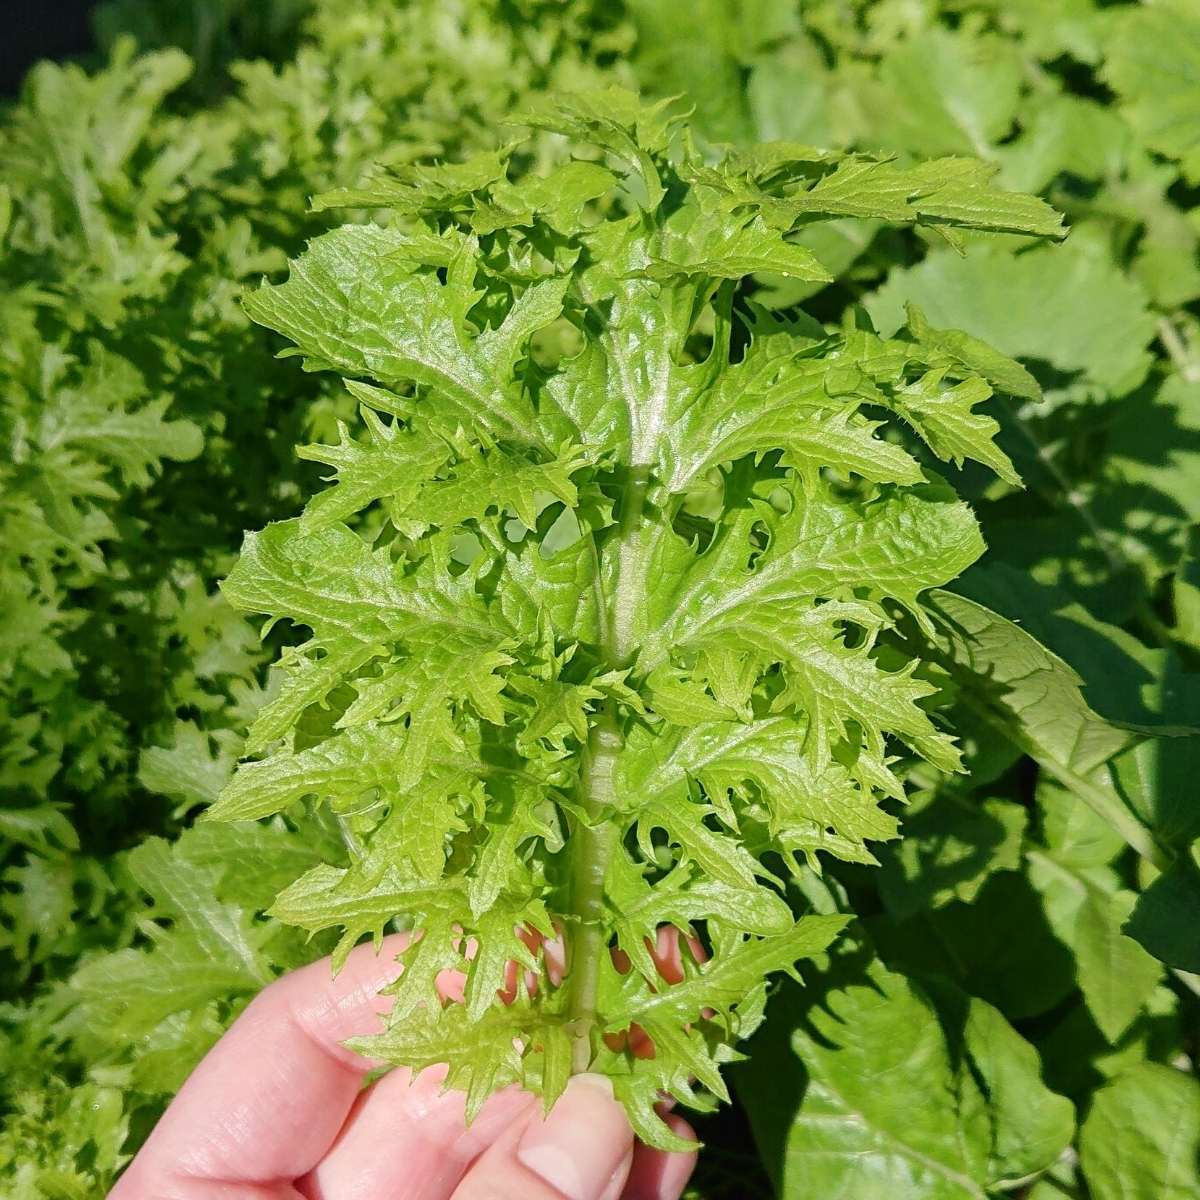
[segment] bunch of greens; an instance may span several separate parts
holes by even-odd
[[[1197,10],[1189,1],[709,0],[684,27],[664,3],[121,2],[103,6],[107,62],[88,72],[42,64],[1,119],[0,1177],[18,1199],[97,1194],[244,1000],[280,971],[396,923],[427,929],[382,1046],[395,1061],[449,1059],[474,1094],[519,1078],[548,1095],[585,1059],[613,1075],[641,1130],[660,1088],[702,1105],[724,1093],[717,1067],[766,1018],[746,1062],[727,1071],[735,1115],[706,1118],[697,1196],[745,1195],[759,1158],[780,1195],[1190,1197],[1200,1192]],[[506,1008],[494,1002],[510,957],[537,969],[536,932],[563,931],[579,969]],[[709,960],[652,992],[643,937],[662,921],[699,934]],[[436,1010],[426,986],[438,964],[467,966],[468,1007]],[[638,83],[669,111],[623,98],[542,105],[537,97]],[[522,1033],[523,1051],[459,1036],[469,1016]],[[248,307],[319,370],[276,362]],[[269,821],[189,826],[225,788],[224,812]],[[495,151],[500,124],[517,109],[538,131]],[[616,1035],[638,1024],[664,1048],[641,1060]],[[273,621],[264,644],[217,590]],[[369,277],[380,302],[342,302],[348,280]],[[323,569],[344,590],[315,603],[310,582]],[[688,110],[699,152],[665,114]]]
[[[686,149],[669,155],[672,122],[613,88],[540,105],[524,121],[573,138],[585,157],[511,180],[515,144],[447,166],[414,166],[315,202],[392,210],[394,226],[346,225],[312,242],[285,282],[247,299],[250,316],[288,336],[310,370],[337,369],[360,404],[361,432],[301,452],[331,467],[334,481],[295,518],[251,536],[223,591],[238,606],[307,628],[312,636],[282,660],[280,688],[249,729],[249,754],[209,815],[235,821],[272,816],[315,796],[342,819],[351,862],[318,866],[282,893],[270,912],[291,925],[341,932],[335,967],[353,943],[402,916],[420,933],[406,953],[387,1032],[370,1043],[372,1055],[415,1068],[446,1060],[472,1111],[496,1087],[521,1082],[554,1102],[571,1069],[607,1072],[645,1141],[671,1144],[654,1108],[663,1093],[701,1105],[696,1085],[726,1099],[718,1067],[761,1009],[765,977],[827,948],[845,916],[791,916],[781,891],[828,856],[872,863],[871,841],[895,836],[895,819],[879,802],[904,796],[901,747],[943,772],[959,768],[956,746],[923,706],[938,685],[916,674],[921,656],[891,634],[902,612],[932,631],[921,596],[957,577],[984,549],[972,513],[938,477],[861,410],[882,411],[908,423],[934,458],[978,461],[1017,483],[979,406],[1020,367],[980,345],[955,344],[915,317],[901,339],[781,318],[737,297],[739,280],[760,269],[811,282],[830,278],[814,253],[787,239],[795,228],[846,215],[920,224],[955,242],[960,227],[1057,236],[1061,220],[1042,201],[992,190],[986,166],[952,158],[901,170],[889,162],[776,144],[709,162]],[[565,983],[499,1001],[510,961],[540,971],[527,940],[560,930],[569,951]],[[704,935],[706,962],[686,958],[684,981],[662,988],[647,945],[661,924]],[[449,968],[465,974],[465,1004],[440,1005],[435,978]],[[655,1043],[652,1059],[627,1048],[634,1026]]]

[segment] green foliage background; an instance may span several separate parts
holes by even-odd
[[[14,1198],[96,1196],[140,1141],[167,1098],[248,997],[278,972],[333,948],[261,915],[279,891],[342,844],[328,817],[234,827],[191,824],[229,779],[251,718],[278,685],[265,670],[288,636],[276,629],[266,641],[216,593],[245,530],[295,515],[320,476],[293,446],[333,440],[354,405],[333,379],[274,361],[278,342],[249,323],[238,297],[343,217],[308,209],[312,194],[358,183],[371,167],[492,147],[503,117],[547,91],[614,83],[685,98],[707,142],[778,140],[889,151],[906,161],[960,154],[995,164],[1001,186],[1043,194],[1072,226],[1064,245],[967,234],[963,246],[861,220],[814,226],[799,239],[837,272],[832,285],[759,275],[753,298],[836,326],[858,305],[889,336],[915,303],[934,330],[962,330],[1025,364],[989,408],[1025,491],[970,465],[951,474],[981,521],[990,554],[937,599],[943,634],[920,652],[954,707],[969,774],[912,768],[902,839],[883,846],[880,867],[836,865],[803,885],[810,907],[858,913],[855,938],[774,997],[749,1063],[731,1073],[742,1105],[710,1123],[698,1195],[744,1194],[756,1170],[784,1195],[988,1196],[1178,1199],[1200,1195],[1200,1087],[1195,1074],[1200,956],[1200,737],[1200,538],[1200,5],[973,0],[707,0],[683,29],[666,0],[595,1],[161,3],[121,0],[101,8],[95,62],[34,68],[0,129],[0,424],[7,452],[0,463],[0,979],[0,1182]]]

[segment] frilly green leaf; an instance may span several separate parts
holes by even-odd
[[[679,1142],[654,1113],[662,1092],[697,1106],[726,1095],[719,1069],[760,1014],[766,980],[827,949],[846,919],[792,914],[779,877],[833,859],[872,864],[872,843],[895,837],[904,757],[955,770],[959,753],[936,713],[937,690],[894,629],[904,613],[927,629],[923,595],[955,579],[984,549],[973,513],[930,469],[930,459],[975,460],[1018,482],[979,405],[1020,367],[915,319],[905,338],[772,317],[736,298],[736,281],[762,270],[820,282],[829,274],[790,231],[816,220],[849,216],[1057,236],[1058,220],[1041,202],[992,190],[989,169],[957,159],[911,168],[780,144],[701,163],[666,111],[612,91],[548,100],[524,119],[631,173],[580,160],[547,179],[506,180],[510,148],[460,164],[409,167],[346,202],[392,207],[393,226],[343,226],[313,241],[284,283],[259,290],[245,304],[251,317],[290,338],[310,369],[338,370],[361,405],[362,430],[301,452],[334,471],[301,517],[250,536],[224,592],[238,606],[310,631],[280,663],[281,685],[251,732],[250,754],[209,814],[233,820],[264,816],[303,802],[329,805],[345,833],[350,866],[318,866],[278,897],[272,913],[309,931],[340,930],[339,962],[358,938],[411,929],[388,1031],[355,1044],[373,1056],[414,1068],[445,1061],[472,1114],[493,1089],[516,1083],[555,1098],[571,1070],[608,1073],[641,1138],[663,1147]],[[686,934],[675,983],[651,950],[664,924]],[[437,980],[448,970],[463,976],[462,1000],[442,1001]],[[654,1040],[653,1060],[629,1049],[634,1026]],[[565,975],[551,961],[546,941],[565,944]],[[573,203],[553,202],[551,178],[568,186]]]

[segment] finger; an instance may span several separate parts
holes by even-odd
[[[277,980],[256,997],[188,1079],[113,1192],[109,1200],[136,1200],[159,1194],[203,1193],[196,1181],[268,1185],[296,1178],[312,1170],[334,1141],[372,1064],[340,1045],[348,1037],[379,1031],[379,1015],[390,1007],[391,998],[377,993],[400,973],[395,958],[407,942],[407,934],[386,938],[378,955],[370,944],[355,948],[335,980],[327,958]]]
[[[496,1141],[472,1166],[453,1195],[453,1200],[619,1200],[635,1155],[633,1134],[623,1110],[613,1097],[612,1084],[602,1076],[585,1074],[574,1077],[547,1117],[536,1110],[524,1126],[515,1127]]]
[[[682,942],[685,941],[693,961],[701,964],[707,961],[708,955],[702,943],[693,934],[683,935],[675,926],[662,925],[657,928],[654,944],[646,943],[650,956],[663,980],[670,984],[681,983],[684,978]]]
[[[639,1143],[635,1149],[630,1174],[620,1200],[679,1200],[693,1172],[697,1159],[697,1152],[664,1152]],[[694,1141],[696,1136],[688,1122],[678,1115],[670,1114],[663,1117],[664,1121],[677,1136]]]
[[[382,1196],[390,1200],[448,1200],[472,1162],[507,1130],[524,1125],[538,1101],[531,1094],[510,1087],[492,1095],[468,1128],[465,1118],[465,1098],[462,1092],[442,1090],[447,1069],[435,1066],[414,1077],[405,1068],[392,1071],[359,1097],[341,1133],[325,1158],[299,1186],[308,1200],[360,1200]]]

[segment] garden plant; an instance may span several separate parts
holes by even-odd
[[[510,1083],[553,1103],[574,1071],[606,1074],[643,1142],[678,1145],[658,1114],[665,1095],[692,1118],[704,1147],[689,1197],[1180,1200],[1200,1195],[1200,5],[1079,0],[704,0],[685,27],[665,0],[192,0],[116,0],[95,10],[96,50],[80,63],[38,63],[0,114],[0,980],[0,1196],[31,1200],[103,1196],[187,1075],[248,1001],[280,973],[400,929],[411,934],[385,1029],[355,1047],[404,1067],[446,1063],[470,1110]],[[656,938],[677,929],[682,960],[665,980]],[[435,979],[448,968],[466,975],[462,1002],[440,1000]]]

